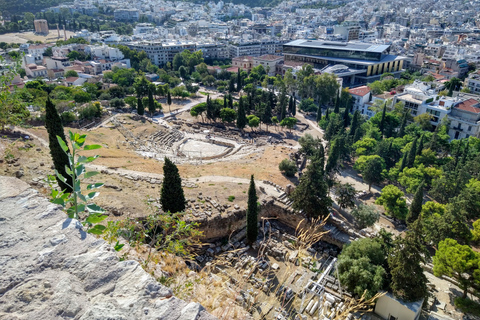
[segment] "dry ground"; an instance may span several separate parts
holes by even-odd
[[[35,41],[41,41],[45,43],[55,42],[59,40],[64,40],[64,35],[63,30],[60,30],[60,39],[58,36],[57,30],[50,30],[50,32],[47,36],[37,35],[32,32],[27,32],[9,33],[0,35],[0,42],[13,43],[27,43],[28,40]],[[67,40],[75,33],[70,31],[66,31]]]

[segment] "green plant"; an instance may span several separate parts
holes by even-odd
[[[71,178],[72,184],[69,184],[67,178],[55,170],[56,178],[65,183],[74,191],[70,193],[56,189],[53,185],[55,181],[55,176],[49,176],[48,181],[51,188],[51,202],[62,206],[70,218],[81,220],[84,226],[88,227],[87,232],[94,234],[102,234],[106,228],[105,226],[98,224],[106,218],[105,210],[90,201],[99,196],[99,192],[92,191],[103,186],[103,183],[97,183],[89,184],[86,189],[91,191],[86,195],[82,193],[81,184],[81,180],[89,178],[100,172],[94,171],[86,172],[85,165],[97,159],[98,155],[88,157],[84,156],[77,156],[77,152],[81,150],[92,150],[101,148],[101,145],[85,145],[86,135],[75,134],[69,131],[69,137],[72,147],[72,153],[70,153],[67,145],[58,135],[57,138],[59,144],[68,157],[70,165],[65,168],[66,174]]]
[[[233,202],[235,200],[235,196],[232,195],[228,197],[228,201]]]
[[[456,297],[454,300],[455,307],[459,309],[464,313],[471,314],[471,315],[480,316],[480,304],[468,298]]]

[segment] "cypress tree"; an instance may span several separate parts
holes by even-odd
[[[142,100],[139,96],[137,99],[137,109],[138,115],[139,115],[143,116],[144,114],[144,108]]]
[[[238,128],[242,130],[244,129],[247,123],[247,121],[245,111],[243,104],[243,100],[241,97],[239,100],[239,104],[237,114],[237,119],[236,124],[237,128]]]
[[[292,115],[294,116],[296,115],[296,111],[297,107],[296,98],[294,98],[292,108]]]
[[[179,174],[178,169],[175,164],[169,160],[166,156],[163,168],[164,179],[162,184],[161,193],[161,201],[163,212],[177,213],[185,210],[185,199],[184,194],[181,183],[181,179]]]
[[[348,108],[345,108],[343,116],[343,122],[344,128],[347,128],[350,122],[349,112]]]
[[[329,155],[325,169],[326,174],[329,174],[334,172],[337,167],[338,161],[340,157],[343,146],[344,146],[345,140],[343,136],[338,136],[334,141],[330,150]]]
[[[239,93],[243,86],[242,83],[241,71],[240,68],[238,68],[237,77],[237,90]]]
[[[286,114],[286,105],[284,104],[282,104],[279,117],[279,122],[283,120],[285,118]]]
[[[258,203],[257,205],[258,198],[256,192],[254,178],[252,174],[250,184],[248,191],[248,196],[247,221],[247,242],[252,243],[256,241],[258,234]]]
[[[354,113],[352,121],[350,128],[349,135],[353,136],[355,133],[359,124],[360,113],[357,109]]]
[[[227,95],[224,95],[223,106],[225,109],[227,106]]]
[[[321,109],[320,104],[317,109],[317,113],[316,118],[317,123],[321,120],[322,114],[322,113]]]
[[[335,104],[334,113],[339,114],[340,110],[339,107],[340,103],[339,99],[339,95],[338,90],[335,96]]]
[[[66,166],[69,167],[69,160],[67,154],[64,152],[59,143],[57,137],[58,136],[65,142],[67,142],[64,132],[64,129],[59,115],[49,96],[48,95],[46,103],[46,113],[45,124],[49,137],[49,147],[55,169],[61,175],[66,179],[66,183],[62,181],[57,177],[57,182],[62,190],[68,193],[72,192],[72,187],[73,183],[72,177],[66,173]]]
[[[405,130],[407,119],[407,113],[406,111],[403,115],[401,122],[401,123],[398,136],[401,137],[403,137],[405,134]]]
[[[171,109],[170,109],[172,101],[171,98],[171,94],[169,89],[168,88],[167,97],[167,103],[169,106],[169,112],[171,112]],[[208,100],[208,95],[207,98]]]
[[[422,209],[423,199],[423,188],[424,182],[422,181],[418,187],[414,196],[413,200],[406,218],[407,223],[409,224],[413,223],[417,220],[420,215]]]
[[[382,113],[381,120],[379,126],[380,131],[383,137],[385,126],[385,122],[386,112],[387,102],[385,102],[384,105]]]
[[[418,146],[416,150],[416,155],[421,155],[424,145],[424,134],[422,134],[419,141]]]
[[[149,88],[148,93],[148,109],[152,117],[155,110],[155,105],[153,95],[151,88]]]
[[[417,143],[417,138],[415,138],[413,142],[410,150],[408,153],[406,167],[410,168],[413,167],[416,155]]]
[[[263,123],[267,126],[267,132],[268,130],[268,125],[272,123],[272,109],[270,103],[268,103],[265,107],[265,109],[262,115],[261,119]]]
[[[353,143],[354,143],[358,141],[362,138],[362,132],[360,127],[358,127],[355,131],[355,133],[353,139]]]
[[[291,115],[292,112],[292,108],[293,102],[292,96],[290,96],[288,104],[288,111]]]
[[[328,106],[325,114],[325,119],[328,120],[329,120],[329,116],[330,110],[329,112],[329,108]]]
[[[231,94],[229,96],[228,105],[230,109],[233,109],[233,98]]]
[[[403,172],[404,168],[406,167],[407,161],[408,151],[406,151],[403,155],[401,162],[399,171],[400,173]]]
[[[229,92],[231,93],[235,91],[235,84],[234,79],[232,76],[229,81]]]

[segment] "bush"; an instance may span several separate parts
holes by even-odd
[[[235,196],[232,195],[228,197],[228,201],[233,202],[235,200]]]
[[[376,209],[374,205],[365,205],[361,204],[356,208],[352,210],[351,214],[354,218],[359,228],[360,229],[361,229],[372,226],[377,222],[380,216],[379,212]]]
[[[62,121],[66,124],[72,122],[76,120],[76,117],[74,113],[70,111],[69,111],[61,114]]]
[[[293,177],[297,171],[296,163],[288,159],[283,159],[279,165],[279,170],[288,177]]]
[[[464,313],[476,316],[480,316],[480,304],[468,298],[457,297],[454,300],[455,307],[462,311]]]
[[[121,108],[126,105],[125,104],[124,100],[120,98],[113,98],[115,99],[111,99],[109,105],[110,103],[110,107],[115,108]]]

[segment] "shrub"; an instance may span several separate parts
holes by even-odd
[[[283,159],[279,165],[279,170],[288,177],[293,177],[297,171],[296,163],[288,159]]]
[[[457,297],[454,300],[455,307],[459,309],[464,313],[477,316],[480,316],[480,304],[468,298]]]
[[[228,197],[228,201],[233,202],[235,200],[235,196],[232,195]]]
[[[110,101],[110,107],[117,108],[121,108],[126,105],[125,104],[124,100],[120,98],[115,98],[111,100]]]
[[[62,121],[65,123],[69,123],[75,121],[76,119],[76,117],[74,113],[70,111],[69,111],[61,114]]]

